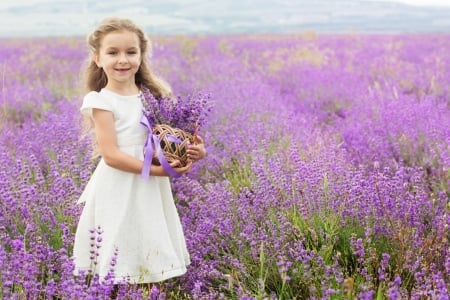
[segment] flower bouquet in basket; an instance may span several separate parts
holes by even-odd
[[[149,132],[147,140],[144,146],[144,165],[141,176],[145,178],[149,176],[151,164],[161,165],[170,176],[175,177],[179,177],[178,173],[171,168],[170,163],[175,160],[179,160],[182,166],[186,166],[187,162],[187,148],[189,144],[194,144],[198,141],[196,137],[200,125],[203,125],[212,108],[209,95],[200,93],[184,97],[167,97],[155,98],[152,94],[146,87],[141,87],[141,99],[143,106],[143,116],[140,123],[148,128]]]

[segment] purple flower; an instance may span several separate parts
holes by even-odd
[[[144,113],[148,119],[153,124],[165,124],[175,128],[177,128],[190,133],[197,133],[198,127],[204,125],[208,116],[212,109],[212,106],[209,94],[198,93],[189,95],[184,97],[168,97],[157,98],[145,87],[141,87],[142,92],[141,97],[143,104]]]

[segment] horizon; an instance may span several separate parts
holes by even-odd
[[[16,0],[12,2],[0,2],[0,37],[17,37],[84,36],[95,28],[101,19],[113,15],[130,18],[143,27],[146,31],[156,35],[229,34],[291,33],[302,32],[346,33],[351,32],[374,33],[450,33],[450,4],[442,0],[339,0],[323,0],[312,2],[304,0],[295,1],[289,0],[261,0],[256,8],[252,0],[235,0],[208,2],[201,0],[172,0],[147,2],[143,0],[129,0],[125,6],[120,0],[103,1],[87,0],[76,1],[66,0]]]

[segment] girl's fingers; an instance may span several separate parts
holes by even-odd
[[[187,173],[191,168],[192,162],[190,161],[188,161],[187,165],[183,167],[181,167],[181,163],[179,160],[175,160],[171,162],[170,165],[177,173],[182,174]]]
[[[190,170],[192,163],[193,162],[188,162],[188,164],[184,167],[182,167],[176,168],[177,173],[183,174],[188,172]]]
[[[199,144],[203,144],[203,140],[201,136],[197,135],[196,136],[196,143]]]
[[[175,168],[181,164],[179,160],[175,160],[171,162],[170,165],[172,168]]]
[[[187,151],[187,155],[188,159],[195,159],[198,155],[199,150],[196,146],[192,145],[190,145]]]

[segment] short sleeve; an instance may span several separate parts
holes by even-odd
[[[92,117],[92,112],[93,108],[101,109],[109,111],[113,111],[113,108],[108,98],[104,97],[102,97],[99,93],[95,91],[92,91],[85,95],[80,111],[83,115],[90,117]]]

